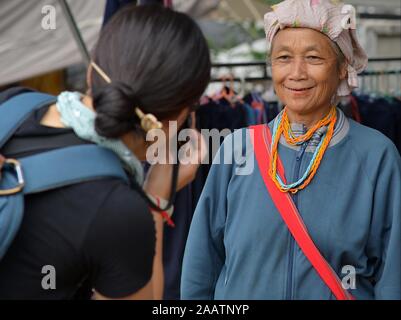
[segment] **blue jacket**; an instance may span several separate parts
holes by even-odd
[[[336,299],[320,278],[291,236],[264,185],[249,139],[249,129],[241,129],[227,137],[216,156],[192,222],[184,256],[181,289],[182,299]],[[353,268],[356,273],[355,288],[348,291],[358,299],[401,299],[401,159],[393,143],[378,131],[368,128],[348,119],[340,112],[335,134],[316,174],[310,185],[295,195],[294,200],[317,247],[341,279],[346,280]],[[295,181],[305,170],[312,156],[313,144],[305,148],[288,146],[283,138],[279,145],[279,153],[285,167],[287,182]],[[217,164],[224,156],[231,156],[232,164]],[[320,137],[314,137],[316,145]],[[246,156],[241,161],[241,153]]]

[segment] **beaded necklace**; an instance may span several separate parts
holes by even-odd
[[[286,109],[279,116],[273,128],[271,152],[272,156],[270,162],[269,173],[274,182],[281,192],[290,192],[294,194],[303,189],[309,184],[315,175],[334,133],[334,129],[337,119],[336,107],[332,107],[328,115],[313,126],[304,134],[298,137],[293,134]],[[285,184],[282,180],[277,171],[278,146],[281,135],[283,135],[287,142],[291,145],[299,146],[310,140],[315,132],[325,126],[329,127],[322,137],[304,174],[299,180],[291,184]]]

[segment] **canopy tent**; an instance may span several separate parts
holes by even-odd
[[[33,1],[17,0],[2,0],[0,4],[0,86],[52,71],[65,68],[85,61],[83,45],[90,51],[93,47],[97,39],[99,31],[102,25],[106,0],[37,0]],[[185,12],[195,17],[202,17],[215,9],[219,7],[209,19],[215,20],[225,15],[219,15],[220,11],[228,13],[231,18],[236,17],[240,20],[261,18],[263,13],[268,10],[268,1],[244,0],[173,0],[174,9]],[[365,5],[368,12],[379,7],[386,12],[390,11],[399,14],[401,10],[398,0],[387,0],[376,7],[369,7],[368,4],[374,4],[376,0],[349,0],[345,2],[360,6]],[[42,13],[42,9],[49,5],[54,8],[56,20],[55,29],[46,30],[42,27],[42,23],[47,13]],[[77,28],[74,36],[72,29],[71,16],[75,20]],[[69,10],[63,10],[62,5],[63,1],[68,4]],[[204,32],[208,29],[202,25]],[[79,44],[81,38],[83,44]],[[67,15],[70,10],[71,15]]]
[[[17,0],[10,1],[0,1],[0,86],[16,82],[31,77],[67,67],[85,61],[83,42],[89,52],[96,42],[102,24],[106,0],[69,0],[64,2],[69,6],[63,9],[63,0],[37,0],[33,1]],[[186,12],[194,16],[200,16],[208,12],[219,4],[219,0],[204,0],[200,1],[194,0],[176,1],[173,2],[175,9]],[[55,29],[47,29],[43,27],[43,21],[45,25],[50,16],[46,6],[51,6],[55,11]],[[71,16],[79,32],[71,32],[74,27]]]
[[[82,62],[82,57],[72,34],[69,28],[62,9],[57,0],[39,0],[33,1],[13,0],[13,1],[0,1],[0,85],[11,83],[34,76]],[[71,0],[69,4],[86,45],[90,50],[95,43],[102,23],[105,0]],[[42,24],[46,18],[46,12],[42,14],[42,8],[50,4],[55,10],[55,29],[46,30]]]

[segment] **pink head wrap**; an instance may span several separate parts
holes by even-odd
[[[345,4],[335,0],[286,0],[272,7],[273,11],[267,13],[264,18],[267,41],[271,44],[274,37],[279,30],[289,27],[302,27],[314,29],[326,35],[337,44],[344,55],[347,61],[348,78],[343,80],[340,85],[337,92],[338,96],[345,96],[350,94],[353,88],[358,87],[358,81],[357,74],[361,72],[366,68],[368,61],[367,55],[359,43],[356,35],[355,16],[355,10],[353,6]]]

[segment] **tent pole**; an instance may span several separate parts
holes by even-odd
[[[89,65],[91,58],[85,43],[83,40],[81,33],[79,29],[73,16],[69,6],[66,0],[59,0],[60,5],[65,15],[68,24],[76,43],[87,66]]]

